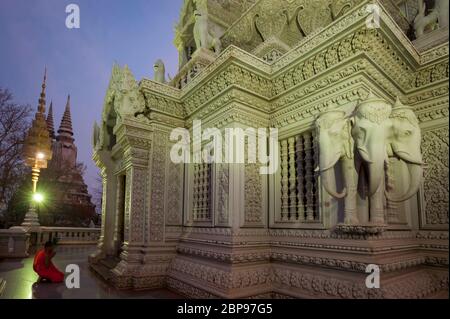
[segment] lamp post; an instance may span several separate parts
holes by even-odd
[[[45,118],[45,105],[46,71],[45,71],[41,94],[40,95],[38,109],[36,113],[31,126],[24,142],[23,153],[23,157],[26,165],[32,168],[32,200],[29,209],[21,226],[25,228],[30,232],[34,232],[39,231],[40,227],[39,220],[36,210],[36,204],[43,200],[42,194],[37,193],[37,184],[40,174],[40,170],[47,167],[47,162],[52,158],[51,141]]]

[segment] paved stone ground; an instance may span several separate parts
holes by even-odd
[[[35,283],[38,277],[32,268],[34,253],[27,258],[23,259],[10,259],[0,260],[0,277],[6,281],[6,286],[0,298],[5,299],[92,299],[104,298],[107,299],[115,298],[126,299],[130,298],[147,299],[173,299],[182,297],[173,292],[163,289],[144,291],[128,291],[116,290],[108,285],[92,272],[89,268],[87,260],[87,256],[95,250],[95,245],[85,246],[80,246],[76,245],[72,246],[59,246],[55,249],[57,253],[53,260],[55,265],[63,272],[68,264],[77,264],[80,268],[80,289],[68,289],[64,284]]]

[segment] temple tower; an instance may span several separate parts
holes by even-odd
[[[71,169],[75,168],[76,164],[77,152],[77,148],[74,143],[72,123],[71,117],[70,104],[70,96],[69,94],[66,105],[64,113],[61,121],[60,126],[57,132],[56,140],[53,144],[53,151],[55,155],[54,157],[55,159],[52,164],[62,168],[62,167]],[[48,117],[52,117],[50,111]],[[49,126],[50,135],[52,133]]]
[[[71,112],[70,95],[68,95],[64,112],[56,135],[55,132],[53,114],[53,103],[51,103],[46,119],[48,131],[52,141],[53,158],[49,163],[48,168],[43,175],[43,179],[42,188],[45,188],[48,195],[48,204],[42,213],[42,217],[46,219],[47,224],[78,226],[89,223],[91,219],[95,219],[95,207],[91,201],[91,196],[85,183],[82,174],[82,168],[77,161],[77,148],[75,144],[74,134],[72,125]]]

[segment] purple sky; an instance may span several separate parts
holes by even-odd
[[[36,109],[45,65],[48,70],[47,93],[47,108],[53,99],[55,125],[58,129],[66,101],[67,94],[71,94],[72,119],[75,133],[75,142],[78,148],[78,161],[84,162],[87,166],[86,183],[91,187],[95,185],[96,167],[91,158],[91,131],[94,120],[100,120],[102,106],[112,67],[115,61],[120,65],[128,64],[136,79],[153,77],[153,64],[158,58],[162,58],[166,65],[166,71],[173,76],[176,72],[178,60],[177,52],[173,43],[173,31],[181,10],[182,0],[71,0],[0,0],[0,86],[11,90],[17,102],[29,104]],[[67,29],[65,25],[67,14],[64,9],[72,2],[80,7],[81,29]]]

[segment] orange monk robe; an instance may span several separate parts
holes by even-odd
[[[47,255],[44,248],[36,253],[33,264],[33,268],[36,273],[41,277],[49,280],[54,283],[58,283],[63,282],[64,278],[64,273],[58,270],[50,260],[47,268],[45,264],[45,260]]]

